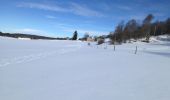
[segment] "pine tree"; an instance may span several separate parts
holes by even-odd
[[[72,40],[77,40],[78,34],[76,30],[73,34]]]

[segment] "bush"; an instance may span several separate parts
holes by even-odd
[[[104,39],[98,39],[97,44],[99,45],[104,43]]]

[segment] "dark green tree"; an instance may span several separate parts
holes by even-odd
[[[72,40],[77,40],[78,36],[78,34],[76,30],[73,34]]]

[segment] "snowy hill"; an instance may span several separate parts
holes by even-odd
[[[169,100],[170,98],[170,77],[170,42],[164,41],[161,39],[152,38],[151,40],[155,40],[150,43],[137,42],[120,45],[116,45],[116,49],[114,52],[114,46],[110,45],[103,44],[98,46],[94,44],[88,46],[86,42],[74,41],[40,40],[32,40],[28,41],[15,39],[5,38],[0,37],[0,96],[0,100]],[[138,47],[137,54],[134,54],[136,46]]]

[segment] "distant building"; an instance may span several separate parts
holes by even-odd
[[[94,39],[92,37],[88,37],[87,40],[89,42],[94,42]]]

